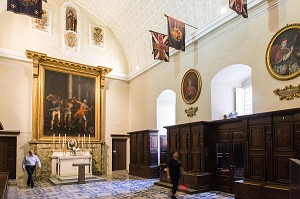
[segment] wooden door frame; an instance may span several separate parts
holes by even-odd
[[[17,157],[19,153],[18,152],[18,140],[17,138],[20,133],[20,131],[10,131],[0,130],[0,137],[5,138],[15,138],[16,140],[15,139],[16,143],[16,150],[15,154],[16,162],[16,167],[15,167],[16,169],[15,174],[16,172],[16,178],[17,180],[18,172],[17,174],[18,162],[18,157]]]
[[[217,143],[227,143],[229,147],[229,175],[228,175],[230,186],[230,193],[234,193],[234,183],[235,179],[234,174],[234,167],[232,167],[234,164],[234,147],[234,143],[242,143],[244,148],[243,152],[244,154],[244,156],[246,156],[245,150],[246,144],[245,140],[233,139],[233,135],[234,131],[228,131],[228,140],[224,140],[216,141],[215,143],[215,147]],[[244,172],[245,170],[245,157],[244,158]]]
[[[114,138],[116,140],[126,140],[126,170],[129,170],[129,162],[130,162],[129,160],[130,156],[129,141],[129,135],[123,134],[111,134],[111,155],[113,155],[113,151],[112,147]],[[111,162],[111,172],[113,169],[113,158],[110,159],[112,159]],[[129,154],[129,156],[127,155]],[[129,153],[128,152],[129,150]]]

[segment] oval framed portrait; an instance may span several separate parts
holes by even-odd
[[[190,104],[192,104],[196,102],[200,95],[201,90],[202,86],[202,82],[200,74],[197,70],[193,69],[191,69],[187,71],[183,77],[181,84],[181,95],[185,103]]]
[[[271,75],[273,77],[279,80],[289,80],[294,78],[300,75],[300,24],[291,24],[283,28],[276,33],[271,40],[268,46],[266,54],[266,63],[268,71]]]

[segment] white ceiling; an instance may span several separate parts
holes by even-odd
[[[163,14],[168,15],[199,28],[203,27],[216,19],[222,15],[222,12],[234,12],[232,11],[227,11],[228,4],[228,0],[69,0],[85,9],[107,25],[114,33],[119,40],[124,49],[128,60],[129,72],[129,76],[145,68],[153,63],[151,36],[148,30],[151,30],[163,33],[167,33],[167,21]],[[186,29],[186,40],[192,36],[197,30],[187,26]],[[6,8],[6,0],[0,0],[0,11]]]
[[[151,30],[163,33],[167,33],[167,21],[163,14],[166,14],[199,28],[209,23],[221,15],[221,8],[228,6],[228,0],[109,0],[76,0],[73,2],[86,9],[110,27],[120,41],[125,51],[128,60],[129,70],[129,75],[134,73],[137,71],[142,69],[153,62],[151,36],[148,30]],[[195,29],[188,27],[186,29],[186,36],[190,37],[192,33],[196,31]]]

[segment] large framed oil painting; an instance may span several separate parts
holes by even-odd
[[[276,33],[271,40],[268,46],[266,54],[266,62],[267,68],[271,76],[279,80],[289,80],[294,78],[300,75],[300,24],[291,24],[283,28]]]
[[[66,135],[69,139],[81,136],[89,136],[91,141],[100,141],[104,139],[103,132],[103,91],[105,75],[112,70],[104,67],[95,67],[76,63],[49,57],[43,54],[30,51],[26,51],[27,57],[33,59],[33,74],[34,78],[33,99],[33,141],[51,141],[53,137]]]
[[[196,102],[200,95],[201,90],[202,86],[202,82],[200,74],[197,70],[193,69],[191,69],[187,71],[183,77],[181,84],[181,94],[183,99],[185,103],[190,104],[192,104]]]
[[[54,133],[59,134],[66,134],[72,136],[74,136],[86,134],[95,135],[95,94],[96,82],[95,78],[91,77],[82,76],[75,73],[71,73],[67,71],[56,71],[51,68],[45,67],[43,71],[45,76],[44,81],[44,94],[43,98],[44,108],[44,114],[43,116],[44,120],[43,124],[44,128],[43,131],[45,136],[50,136]]]

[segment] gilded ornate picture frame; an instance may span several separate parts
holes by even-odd
[[[192,104],[196,102],[200,95],[201,90],[202,86],[202,82],[200,74],[197,70],[193,69],[189,69],[185,74],[182,79],[181,86],[181,95],[184,102],[188,104]]]
[[[95,67],[76,63],[49,57],[45,54],[35,52],[26,50],[26,56],[33,60],[33,100],[32,127],[33,141],[52,141],[53,134],[60,135],[66,134],[68,139],[82,135],[90,135],[92,141],[99,141],[104,140],[103,123],[103,94],[104,82],[106,74],[110,72],[111,68],[99,67]]]
[[[300,24],[291,24],[283,28],[276,33],[271,40],[268,46],[266,54],[266,63],[268,71],[274,79],[283,80],[289,80],[294,78],[300,75]]]

